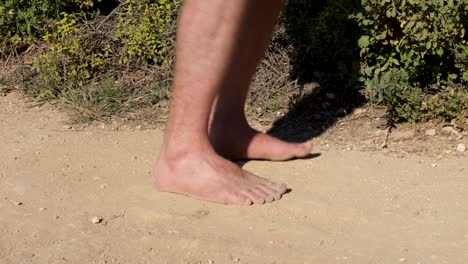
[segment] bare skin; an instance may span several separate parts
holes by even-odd
[[[281,1],[272,1],[266,4],[262,1],[252,1],[257,3],[251,5],[244,18],[243,22],[246,26],[241,33],[242,41],[238,43],[238,55],[234,64],[230,67],[225,84],[226,88],[219,91],[213,104],[210,116],[210,139],[217,153],[229,159],[257,159],[278,161],[304,157],[310,153],[312,146],[310,141],[300,144],[286,142],[252,129],[245,118],[244,111],[249,86],[258,64],[261,60],[268,45]]]
[[[278,139],[264,133],[259,132],[249,126],[245,118],[239,118],[239,121],[223,122],[219,122],[220,126],[216,128],[212,127],[210,137],[212,143],[217,153],[226,158],[233,160],[249,160],[253,159],[264,160],[281,161],[305,157],[311,153],[312,145],[310,141],[302,143],[289,143]]]
[[[170,114],[162,150],[155,166],[154,177],[155,184],[160,190],[184,194],[197,198],[214,202],[243,205],[260,204],[280,199],[287,189],[285,184],[275,183],[246,171],[225,158],[237,158],[280,160],[304,156],[310,152],[310,144],[290,144],[257,132],[246,123],[243,111],[248,87],[256,66],[266,48],[272,29],[281,6],[281,0],[238,0],[234,1],[216,0],[186,0],[180,18],[177,39],[177,56]]]

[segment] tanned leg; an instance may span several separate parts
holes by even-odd
[[[246,26],[242,27],[241,37],[236,42],[238,53],[236,57],[228,71],[224,89],[220,90],[213,105],[210,120],[210,137],[215,150],[221,155],[230,159],[251,159],[284,160],[307,156],[311,150],[310,142],[299,144],[286,142],[256,131],[249,126],[244,114],[244,109],[249,86],[258,64],[262,58],[267,47],[282,3],[278,0],[254,0],[249,2],[243,22]]]
[[[251,25],[246,21],[252,21],[250,16],[259,15],[266,11],[270,10],[269,6],[277,1],[273,0],[186,0],[180,18],[177,36],[176,60],[171,109],[164,141],[160,155],[155,165],[154,178],[155,184],[160,190],[185,194],[194,197],[215,202],[245,205],[266,203],[279,199],[286,190],[286,185],[275,183],[243,170],[234,164],[218,155],[211,144],[208,133],[208,126],[210,113],[216,94],[222,94],[232,87],[227,84],[233,79],[230,75],[235,67],[242,52],[239,44],[244,38],[246,27],[258,27],[258,31],[271,29],[262,27],[265,23],[258,25]],[[252,13],[252,6],[259,9]]]

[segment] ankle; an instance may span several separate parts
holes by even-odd
[[[244,114],[222,113],[221,114],[217,114],[211,121],[210,126],[210,130],[213,131],[225,131],[236,130],[242,128],[248,127],[249,126],[246,118]]]
[[[179,141],[169,140],[163,144],[161,149],[160,158],[166,161],[166,162],[170,162],[179,161],[191,156],[195,155],[200,156],[204,156],[214,152],[213,148],[208,140]]]

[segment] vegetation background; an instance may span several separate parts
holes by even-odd
[[[325,112],[344,112],[364,102],[386,106],[390,122],[412,122],[432,120],[448,122],[462,129],[468,128],[468,47],[466,30],[468,23],[468,0],[317,0],[288,0],[265,58],[259,67],[250,92],[248,112],[258,118],[268,118],[280,115],[300,104],[315,104]],[[64,0],[5,0],[0,3],[0,93],[19,88],[37,102],[58,102],[72,110],[80,120],[105,120],[115,116],[138,118],[151,112],[155,119],[163,121],[167,114],[167,102],[171,95],[170,88],[174,55],[176,21],[182,0]],[[326,104],[332,99],[334,104]]]

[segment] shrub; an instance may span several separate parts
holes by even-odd
[[[55,20],[60,20],[60,12],[80,12],[84,14],[93,10],[94,4],[102,0],[85,0],[87,1],[73,0],[60,1],[52,0],[6,0],[0,3],[0,36],[2,36],[0,40],[0,55],[7,55],[13,52],[21,51],[33,41],[52,30]]]
[[[397,1],[383,0],[376,1],[362,0],[365,11],[356,15],[359,24],[364,29],[364,33],[359,40],[364,66],[363,73],[367,76],[377,75],[391,68],[403,69],[409,73],[411,84],[423,86],[449,80],[456,81],[466,76],[465,67],[462,62],[464,57],[466,63],[466,45],[465,26],[467,25],[468,3],[462,0],[439,1],[401,0]]]
[[[175,24],[178,9],[182,1],[174,0],[160,0],[156,1],[146,0],[126,0],[125,10],[120,17],[117,26],[117,37],[122,41],[123,45],[120,62],[123,63],[128,63],[133,60],[137,60],[142,59],[150,63],[154,63],[159,64],[165,61],[174,40]]]
[[[410,121],[424,120],[430,117],[437,116],[445,118],[453,118],[455,113],[439,115],[431,112],[432,108],[426,108],[416,104],[424,101],[432,95],[438,93],[442,95],[437,99],[452,101],[451,96],[447,97],[447,86],[458,86],[458,93],[468,93],[466,82],[468,82],[468,45],[465,30],[468,23],[468,3],[463,0],[438,1],[400,0],[395,1],[385,0],[372,1],[368,0],[362,0],[364,11],[354,16],[363,30],[363,34],[359,39],[359,43],[362,62],[361,75],[369,97],[373,102],[386,104],[393,108],[400,119]],[[442,105],[464,105],[454,102],[439,103],[437,109]],[[460,109],[459,113],[464,114]]]
[[[134,98],[138,98],[139,105],[145,101],[152,104],[167,96],[167,89],[170,80],[174,41],[178,2],[161,0],[157,1],[132,1],[128,0],[115,9],[108,16],[98,16],[89,22],[83,14],[70,14],[64,13],[60,14],[61,19],[55,22],[55,31],[48,33],[43,37],[48,43],[47,50],[33,61],[33,67],[38,75],[38,82],[29,88],[28,92],[38,101],[43,101],[61,98],[70,106],[84,115],[91,118],[107,117],[130,108]],[[132,76],[138,76],[137,82]]]

